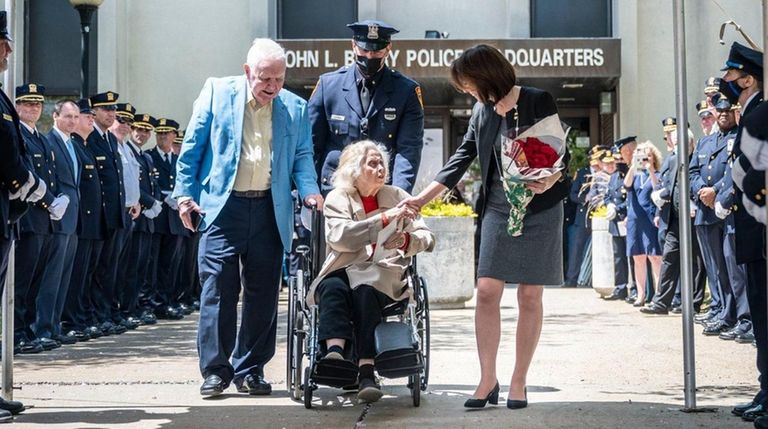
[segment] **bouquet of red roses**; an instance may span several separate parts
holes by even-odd
[[[512,236],[518,236],[522,234],[523,226],[523,220],[528,205],[534,196],[533,192],[526,187],[526,183],[536,181],[553,175],[564,168],[563,158],[566,152],[566,134],[558,115],[554,114],[543,119],[516,135],[502,137],[501,174],[506,196],[511,205],[507,231]]]

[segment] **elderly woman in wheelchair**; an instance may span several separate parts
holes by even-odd
[[[386,184],[389,163],[388,154],[384,147],[371,141],[362,141],[349,146],[341,153],[338,167],[333,177],[334,190],[328,194],[324,209],[327,252],[326,259],[308,294],[308,300],[318,302],[319,312],[318,342],[327,351],[317,364],[317,374],[333,376],[334,371],[348,371],[356,357],[359,384],[358,397],[359,402],[374,402],[381,398],[382,393],[374,375],[374,360],[376,356],[375,331],[384,316],[383,310],[397,302],[410,299],[412,291],[404,277],[412,256],[423,251],[432,251],[435,238],[415,211],[407,206],[397,208],[397,203],[409,196],[406,191]]]

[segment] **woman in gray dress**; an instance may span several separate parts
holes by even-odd
[[[534,88],[517,86],[514,68],[495,47],[480,44],[466,51],[451,66],[452,83],[458,90],[471,94],[476,100],[468,130],[460,146],[431,184],[418,195],[401,203],[420,208],[444,191],[455,186],[475,158],[479,157],[482,176],[481,201],[478,207],[481,222],[480,249],[477,277],[477,301],[475,315],[475,331],[481,370],[481,380],[472,398],[466,401],[465,406],[471,408],[484,407],[487,403],[498,404],[499,386],[496,373],[496,363],[501,327],[500,303],[505,283],[516,283],[519,312],[516,336],[516,361],[510,384],[507,405],[511,409],[527,407],[527,373],[540,336],[543,316],[542,298],[544,285],[562,284],[563,280],[562,263],[562,244],[563,200],[568,194],[569,186],[561,172],[526,186],[536,194],[527,208],[522,235],[514,237],[507,234],[506,228],[510,207],[504,194],[499,168],[501,136],[509,130],[530,126],[540,120],[558,112],[550,93]]]

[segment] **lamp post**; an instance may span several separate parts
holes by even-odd
[[[89,90],[89,40],[91,20],[93,14],[103,2],[103,0],[69,0],[70,4],[77,10],[80,16],[81,22],[81,98],[87,97]]]

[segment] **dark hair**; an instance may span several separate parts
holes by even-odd
[[[498,49],[489,45],[481,44],[464,51],[462,55],[451,64],[450,68],[452,85],[459,91],[464,91],[462,83],[471,82],[477,89],[477,94],[481,102],[486,103],[500,100],[509,93],[516,83],[516,76],[514,68]]]
[[[71,103],[79,112],[79,107],[77,103],[74,100],[70,99],[64,99],[55,103],[54,108],[54,110],[53,108],[55,114],[60,115],[63,107],[66,104]]]

